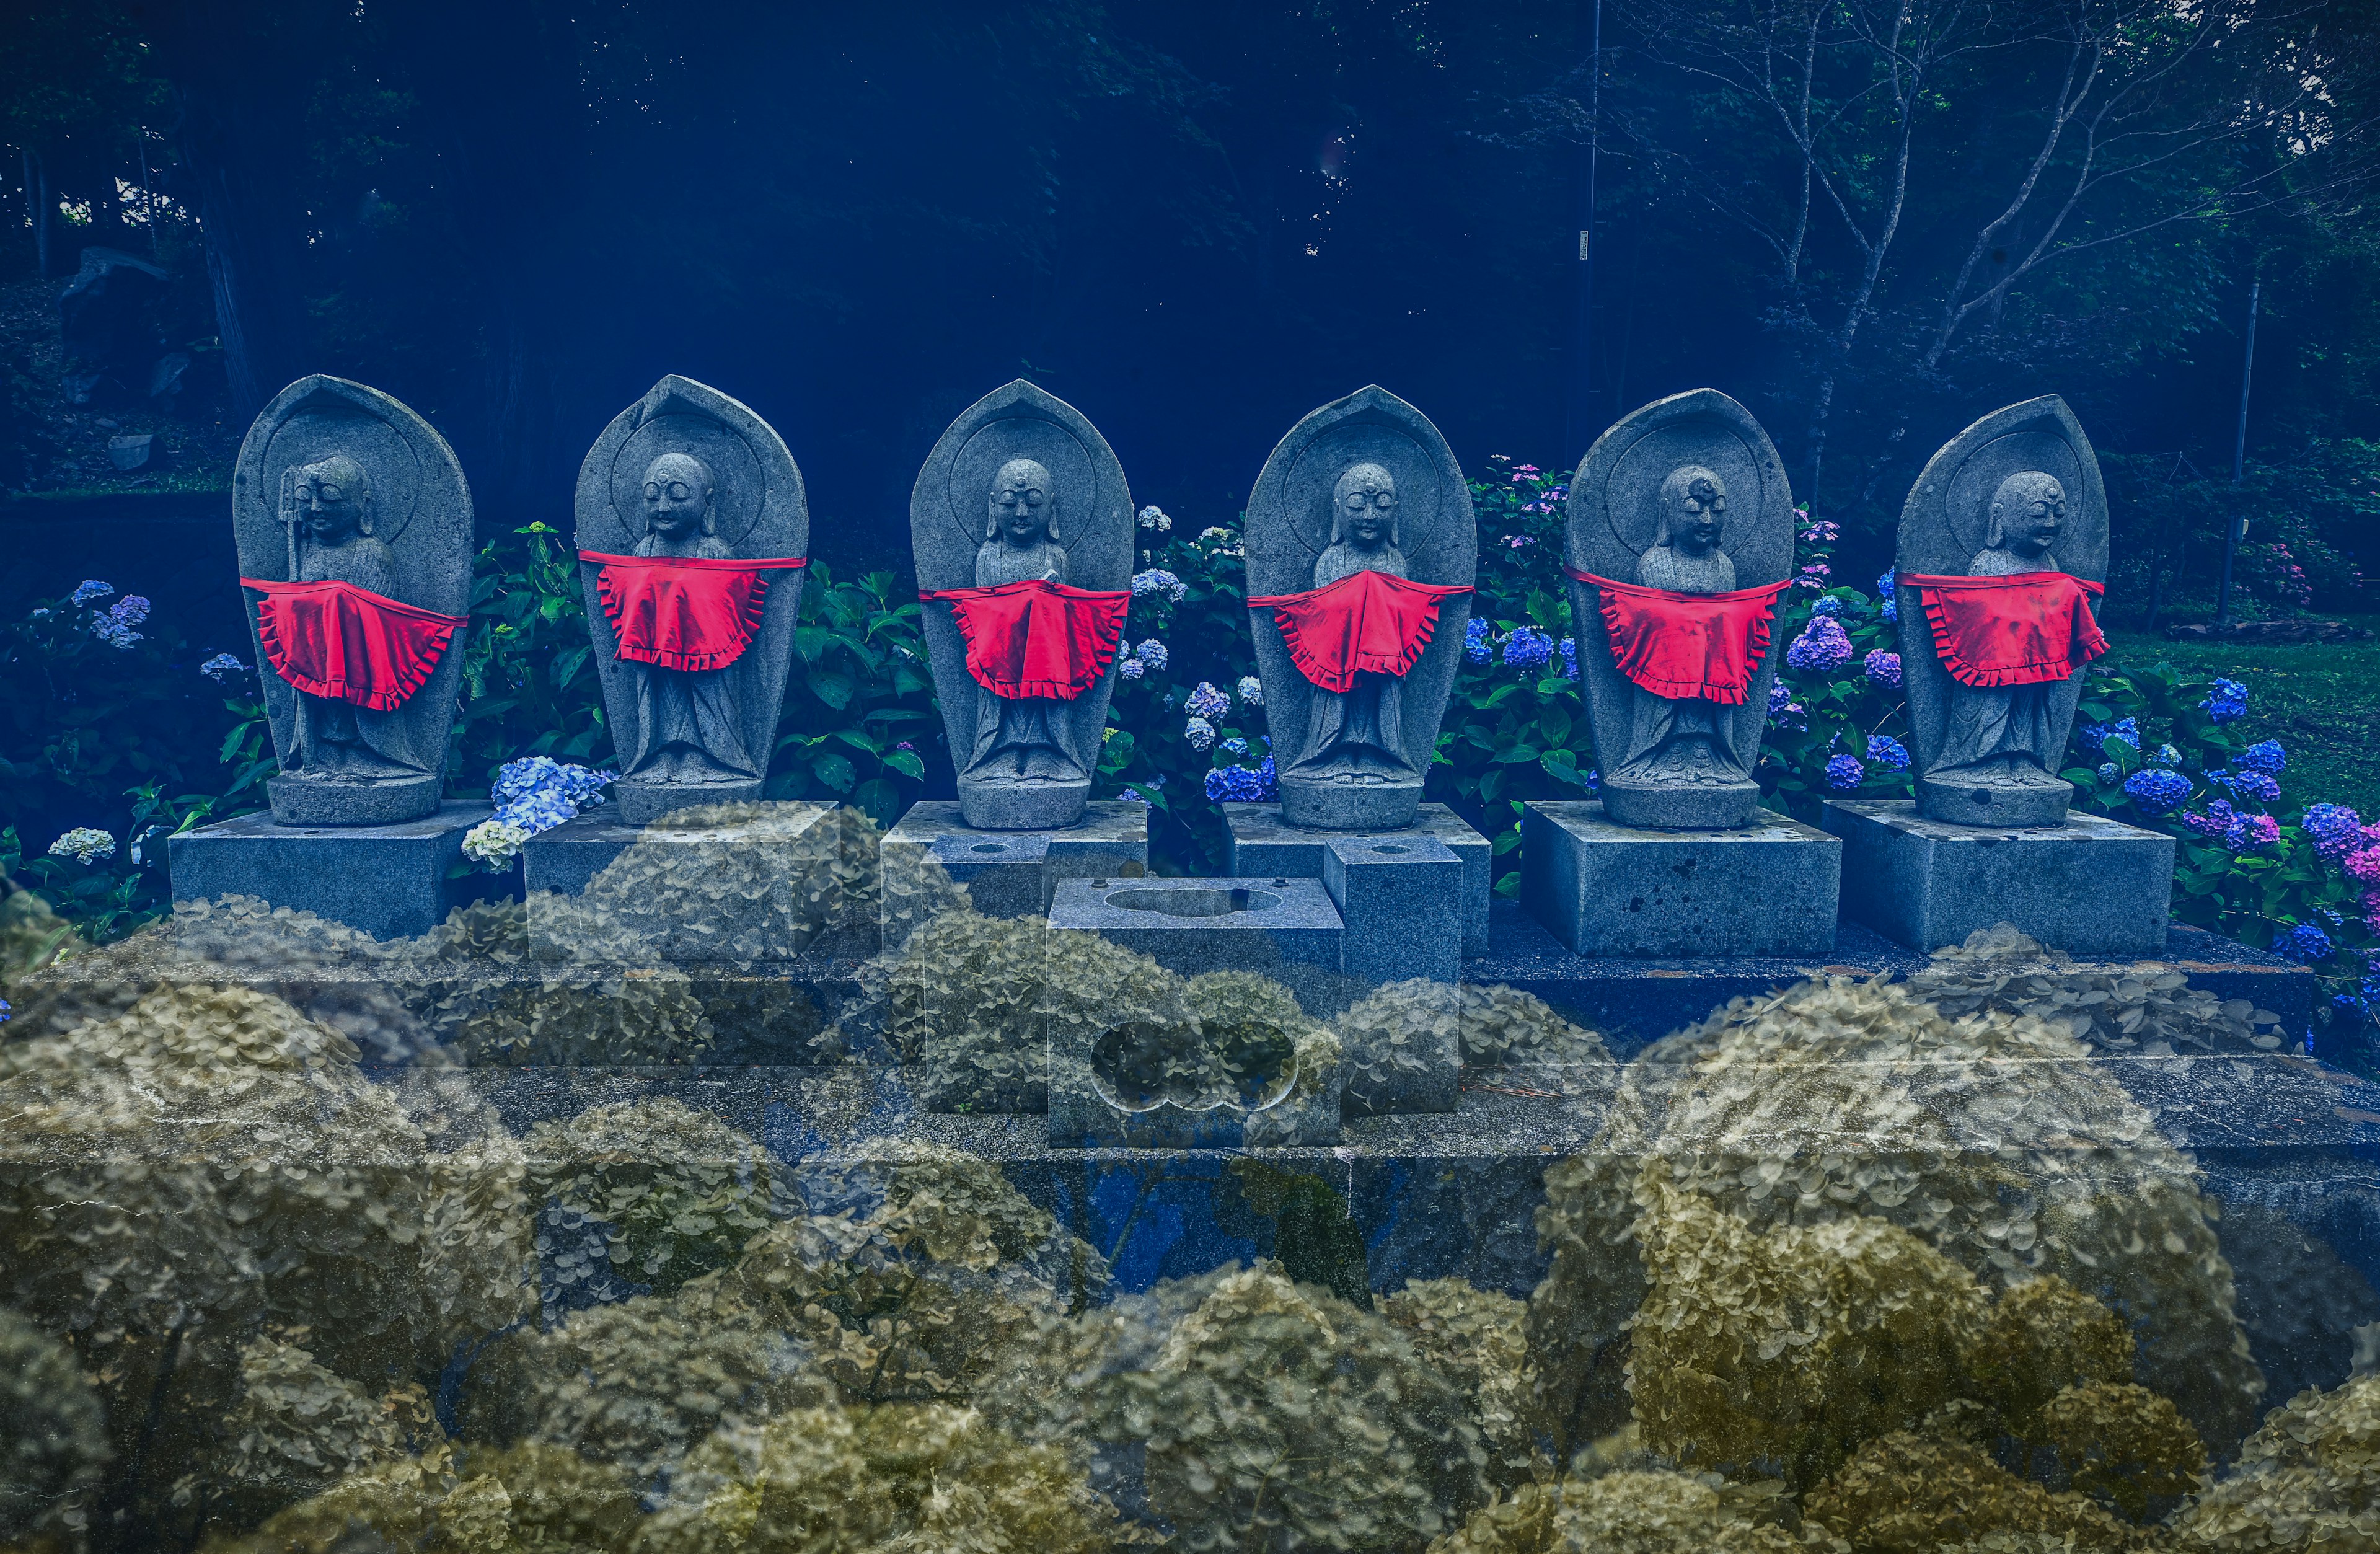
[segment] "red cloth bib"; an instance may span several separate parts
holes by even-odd
[[[1946,577],[1901,574],[1899,584],[1918,589],[1944,668],[1960,683],[1981,689],[2050,683],[2068,679],[2077,667],[2107,653],[2109,646],[2090,609],[2090,601],[2104,595],[2102,585],[2056,571],[1998,577]]]
[[[455,632],[468,620],[423,610],[341,581],[278,582],[243,577],[241,585],[265,594],[258,606],[258,635],[265,658],[285,681],[304,693],[382,711],[395,710],[428,681]]]
[[[1670,699],[1697,698],[1731,706],[1743,704],[1753,674],[1769,649],[1775,601],[1791,584],[1791,578],[1759,588],[1703,596],[1622,583],[1564,566],[1567,577],[1597,589],[1614,663],[1628,680],[1650,693]]]
[[[1250,609],[1270,608],[1293,662],[1311,683],[1336,695],[1350,692],[1358,671],[1402,676],[1414,666],[1431,639],[1442,599],[1473,590],[1470,585],[1429,585],[1372,570],[1362,570],[1318,589],[1246,600]]]
[[[1002,698],[1074,699],[1097,684],[1114,660],[1129,605],[1129,592],[1087,590],[1044,579],[1027,579],[998,586],[920,592],[920,601],[949,602],[967,649],[966,666],[978,683]]]
[[[598,593],[616,635],[618,657],[676,671],[710,671],[725,667],[739,659],[761,624],[770,570],[805,567],[808,558],[721,558],[615,555],[580,551],[579,560],[599,564]]]

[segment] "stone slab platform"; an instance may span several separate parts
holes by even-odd
[[[488,804],[449,801],[421,819],[372,827],[287,827],[262,813],[218,822],[171,837],[167,847],[171,893],[176,902],[211,901],[229,894],[258,897],[277,907],[310,912],[384,940],[418,936],[439,925],[455,907],[510,891],[509,880],[481,873],[449,880],[449,868],[460,862],[465,833],[494,812]]]
[[[1582,954],[1633,957],[1823,955],[1833,947],[1844,844],[1824,832],[1773,811],[1755,809],[1751,825],[1732,832],[1646,831],[1613,823],[1598,800],[1528,802],[1522,823],[1522,903],[1556,938]]]
[[[1186,977],[1212,971],[1250,971],[1269,977],[1296,991],[1310,1014],[1317,1011],[1305,999],[1309,989],[1342,1008],[1348,999],[1332,986],[1339,978],[1344,928],[1339,912],[1318,880],[1301,879],[1168,878],[1117,879],[1097,881],[1079,878],[1058,880],[1048,917],[1051,927],[1096,932]]]
[[[973,909],[989,917],[1032,917],[1049,911],[1061,879],[1138,878],[1148,873],[1148,807],[1128,800],[1091,801],[1078,825],[1059,830],[983,831],[965,824],[957,800],[923,800],[911,807],[881,840],[881,863],[886,882],[884,941],[890,948],[917,925],[904,918],[905,904],[920,897],[931,901],[929,879],[965,885]]]
[[[1912,801],[1836,800],[1826,803],[1822,823],[1843,843],[1842,915],[1921,951],[1961,943],[1974,931],[2005,920],[2042,942],[2078,956],[2136,957],[2155,954],[2166,941],[2176,843],[2172,837],[2075,811],[2064,826],[2019,829],[1947,824],[1920,818]]]
[[[1462,954],[1466,957],[1487,953],[1493,844],[1445,804],[1422,804],[1415,824],[1402,832],[1320,831],[1290,825],[1283,818],[1280,803],[1225,803],[1220,806],[1226,819],[1226,872],[1248,878],[1323,878],[1330,844],[1335,839],[1378,839],[1409,832],[1431,836],[1453,852],[1461,866]]]

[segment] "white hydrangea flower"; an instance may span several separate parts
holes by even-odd
[[[523,844],[535,833],[527,828],[502,819],[491,819],[472,828],[464,840],[462,851],[484,870],[492,874],[508,869]]]
[[[113,857],[116,849],[115,842],[109,832],[91,827],[76,827],[65,832],[53,843],[48,850],[51,856],[73,858],[88,867]]]

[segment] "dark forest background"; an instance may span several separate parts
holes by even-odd
[[[1591,0],[993,0],[779,6],[686,0],[278,0],[11,3],[0,11],[0,281],[63,283],[93,244],[152,259],[175,277],[177,314],[157,344],[192,358],[171,408],[219,462],[257,407],[294,376],[321,370],[373,382],[420,408],[461,454],[486,530],[566,518],[577,460],[607,419],[668,370],[743,397],[783,432],[811,485],[817,552],[845,563],[901,558],[913,473],[950,417],[997,382],[1024,374],[1079,406],[1115,443],[1135,490],[1194,528],[1231,516],[1276,438],[1315,405],[1377,380],[1435,418],[1475,473],[1495,454],[1561,468],[1618,413],[1705,383],[1745,400],[1769,427],[1813,511],[1845,526],[1845,556],[1881,565],[1902,496],[1925,456],[1977,414],[2043,391],[2066,395],[2109,460],[2123,610],[2203,608],[2229,512],[2290,548],[2255,608],[2355,607],[2380,508],[2380,269],[2372,194],[2380,29],[2374,0],[1607,0],[1594,71]],[[0,484],[38,496],[110,476],[54,415],[29,351],[13,367]],[[1577,346],[1585,144],[1599,141],[1590,346]],[[2229,483],[2251,285],[2260,308],[2245,488]],[[141,383],[99,384],[82,411],[157,412]]]

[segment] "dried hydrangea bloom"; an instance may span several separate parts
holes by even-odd
[[[1473,1512],[1460,1530],[1433,1545],[1429,1554],[1848,1554],[1849,1547],[1815,1526],[1792,1531],[1790,1507],[1771,1483],[1737,1483],[1656,1469],[1629,1469],[1524,1485],[1512,1496]]]
[[[525,1141],[528,1191],[580,1223],[601,1226],[609,1263],[633,1282],[666,1291],[735,1261],[748,1242],[769,1225],[773,1163],[756,1142],[711,1115],[667,1097],[648,1097],[539,1123]]]
[[[2154,1547],[2141,1533],[2076,1491],[2053,1492],[2003,1469],[1978,1444],[1913,1432],[1897,1432],[1870,1442],[1804,1499],[1803,1510],[1809,1522],[1842,1536],[1862,1551],[1970,1550],[2069,1551],[2072,1554],[2126,1554]]]
[[[358,1548],[474,1554],[627,1554],[642,1521],[638,1496],[617,1471],[554,1448],[528,1444],[506,1450],[456,1449],[443,1444],[418,1457],[402,1457],[345,1477],[319,1495],[280,1512],[247,1536],[212,1540],[209,1554],[349,1554]]]
[[[222,1423],[231,1450],[211,1475],[215,1513],[236,1524],[255,1522],[278,1506],[322,1491],[342,1477],[391,1465],[444,1439],[422,1385],[409,1382],[379,1394],[322,1366],[304,1349],[268,1336],[249,1342],[240,1353],[239,1400]]]
[[[1425,1359],[1398,1325],[1260,1265],[1168,1283],[1046,1328],[1012,1374],[979,1398],[1027,1439],[1140,1448],[1148,1505],[1184,1549],[1412,1548],[1447,1530],[1481,1497],[1484,1451],[1462,1391]],[[1122,1460],[1112,1451],[1096,1460],[1092,1486],[1099,1488]]]
[[[77,1540],[89,1524],[90,1499],[111,1455],[100,1403],[82,1376],[72,1352],[16,1314],[0,1307],[0,1545],[41,1548],[45,1539]]]
[[[1006,1346],[1035,1330],[1037,1324],[1085,1307],[1104,1293],[1109,1271],[1097,1253],[1018,1194],[994,1165],[954,1151],[880,1147],[836,1165],[808,1168],[792,1184],[803,1210],[773,1225],[749,1245],[727,1286],[793,1334],[816,1365],[854,1402],[963,1399],[976,1390]]]
[[[1309,1099],[1326,1091],[1342,1055],[1338,1037],[1330,1027],[1306,1014],[1289,988],[1254,972],[1215,971],[1191,977],[1186,987],[1190,1011],[1197,1022],[1200,1044],[1212,1057],[1219,1082],[1211,1096],[1243,1107],[1266,1108]],[[1258,1136],[1264,1132],[1262,1113],[1247,1124]]]
[[[2380,1546],[2380,1373],[2354,1377],[2332,1391],[2305,1391],[2268,1415],[2262,1427],[2242,1444],[2233,1470],[2181,1512],[2175,1521],[2179,1548],[2227,1554],[2270,1550],[2311,1554]]]
[[[1520,1483],[1548,1463],[1536,1448],[1533,1397],[1526,1374],[1525,1303],[1503,1293],[1477,1289],[1463,1279],[1409,1280],[1404,1289],[1382,1300],[1380,1313],[1407,1331],[1422,1356],[1471,1399],[1474,1420],[1490,1454],[1487,1469],[1491,1479],[1509,1486]]]
[[[2080,964],[2003,924],[1974,931],[1963,945],[1937,952],[1925,968],[1906,978],[1909,991],[1955,1019],[1985,1009],[2041,1018],[2100,1052],[2163,1056],[2179,1052],[2274,1051],[2282,1046],[2279,1017],[2243,1000],[2224,1001],[2190,985],[2180,970],[2147,964],[2118,969]]]
[[[1123,1541],[1114,1510],[1087,1487],[1079,1463],[1060,1447],[1025,1444],[996,1430],[977,1411],[935,1404],[890,1404],[849,1409],[828,1407],[785,1414],[757,1432],[721,1432],[694,1455],[638,1540],[640,1554],[859,1554],[878,1550],[1029,1550],[1033,1554],[1104,1554]]]
[[[1452,1047],[1463,1067],[1524,1066],[1543,1070],[1610,1061],[1597,1035],[1571,1023],[1535,995],[1500,984],[1444,984],[1418,978],[1386,985],[1347,1008],[1334,1023],[1345,1050],[1350,1094],[1392,1093],[1401,1075],[1419,1074]],[[1564,1087],[1559,1073],[1545,1075],[1557,1089]]]
[[[674,957],[737,961],[783,956],[819,945],[844,944],[856,932],[873,940],[879,913],[876,829],[858,809],[804,803],[740,803],[702,806],[671,812],[644,829],[638,841],[589,881],[582,897],[586,907],[642,936]]]

